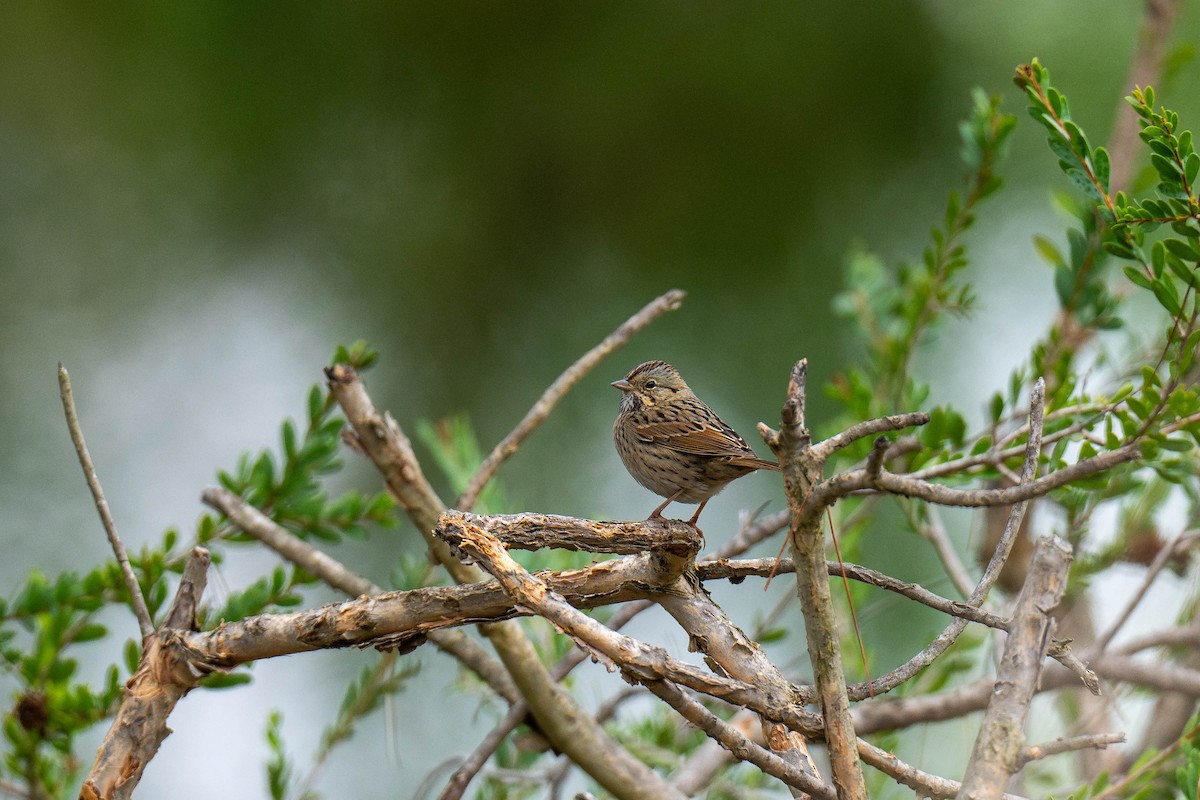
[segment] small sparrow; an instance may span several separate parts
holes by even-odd
[[[640,364],[624,378],[610,384],[622,392],[620,411],[613,428],[616,448],[627,470],[641,485],[667,499],[650,514],[650,519],[661,519],[663,510],[672,502],[700,505],[688,523],[694,527],[706,503],[730,481],[759,469],[780,470],[778,463],[757,458],[745,440],[694,394],[675,368],[665,362],[656,360]]]

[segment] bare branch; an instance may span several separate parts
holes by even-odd
[[[467,523],[460,529],[452,529],[455,536],[453,546],[484,565],[497,579],[517,604],[532,609],[589,648],[597,658],[607,665],[620,668],[636,680],[658,680],[668,671],[647,671],[646,664],[652,663],[657,667],[667,667],[665,654],[610,630],[598,622],[572,608],[543,583],[531,576],[511,558],[500,542],[477,525]],[[683,798],[681,794],[644,765],[632,759],[618,760],[612,756],[621,751],[601,741],[587,745],[605,748],[593,755],[608,762],[608,772],[588,772],[602,784],[620,796],[635,798]],[[510,652],[500,654],[527,698],[527,687],[520,685],[525,671]],[[537,655],[530,646],[522,659],[538,663]],[[557,683],[551,683],[552,691],[561,694],[566,692]],[[699,670],[686,670],[707,679]],[[588,731],[584,728],[575,735],[582,736]],[[636,662],[640,668],[630,668]]]
[[[785,402],[781,411],[781,427],[777,437],[768,437],[780,462],[791,515],[790,540],[794,557],[797,590],[805,623],[808,650],[818,692],[832,769],[832,779],[841,800],[866,800],[867,793],[854,744],[856,740],[841,660],[839,638],[825,565],[825,541],[821,514],[805,513],[811,494],[819,491],[824,464],[815,454],[804,416],[807,360],[800,360],[793,368]]]
[[[372,646],[406,652],[420,645],[431,630],[479,622],[493,623],[529,612],[516,607],[509,596],[493,581],[474,584],[432,587],[378,594],[286,614],[265,614],[224,623],[211,631],[189,634],[188,643],[196,652],[220,656],[219,665],[227,669],[245,662],[325,648]],[[643,598],[656,593],[653,588],[663,576],[663,561],[650,553],[613,559],[582,569],[540,575],[555,591],[584,607]]]
[[[205,548],[195,547],[191,552],[185,566],[174,598],[164,621],[164,628],[184,630],[195,630],[196,618],[207,583],[207,574],[211,561],[210,554]]]
[[[742,631],[699,585],[689,580],[676,582],[674,591],[663,596],[658,602],[680,625],[688,634],[693,648],[703,653],[705,660],[713,671],[755,686],[768,702],[776,706],[787,706],[798,693],[779,669],[774,665],[761,648]],[[769,749],[786,762],[810,775],[814,781],[821,782],[808,754],[806,735],[796,731],[789,731],[768,715],[759,719]],[[809,736],[821,723],[815,717],[807,726]]]
[[[929,414],[925,412],[911,412],[872,419],[857,423],[837,434],[812,446],[813,457],[823,461],[827,459],[836,452],[847,447],[857,441],[872,435],[926,425],[930,420]]]
[[[1006,460],[1022,455],[1025,445],[1006,446],[1028,432],[1028,421],[994,442],[992,448],[982,453],[967,456],[931,465],[909,474],[910,478],[926,480],[931,478],[967,474],[973,469],[985,466],[1001,468]],[[1045,415],[1045,422],[1081,414],[1090,414],[1089,418],[1076,422],[1043,437],[1043,447],[1086,431],[1105,415],[1119,406],[1112,404],[1085,403],[1059,408]],[[914,440],[910,446],[919,449],[920,443]],[[1017,483],[1016,476],[1010,476],[1012,482]],[[1029,412],[1023,412],[1027,418]]]
[[[1018,535],[1027,505],[1027,501],[1018,501],[1013,505],[1003,532],[976,588],[969,600],[974,605],[981,605],[1002,571]],[[1011,488],[1020,488],[1034,483],[1040,457],[1043,426],[1045,381],[1039,377],[1032,389],[1030,402],[1029,429],[1025,456],[1018,484]]]
[[[302,540],[277,524],[273,520],[232,492],[223,488],[212,487],[203,491],[201,498],[204,503],[225,516],[240,530],[252,536],[285,559],[350,597],[381,594],[383,590],[367,579],[351,571],[340,562]]]
[[[687,559],[693,558],[699,549],[701,538],[696,529],[684,522],[666,519],[637,522],[619,522],[595,521],[565,516],[529,513],[485,516],[449,509],[441,515],[437,528],[438,537],[450,542],[450,529],[460,529],[467,525],[478,525],[512,549],[529,550],[551,548],[598,553],[635,554],[651,550]]]
[[[823,508],[840,498],[859,491],[870,489],[916,498],[941,505],[965,507],[987,507],[1001,505],[1009,505],[1043,496],[1058,488],[1140,458],[1140,450],[1137,444],[1129,444],[1077,462],[1031,482],[1003,488],[966,490],[953,488],[885,471],[873,481],[864,469],[851,471],[832,477],[814,490],[806,513],[815,513],[813,509]]]
[[[77,415],[69,375],[61,362],[58,368],[61,399],[70,435],[80,464],[110,544],[120,568],[143,641],[154,632],[154,623],[118,532],[89,452]]]
[[[901,784],[913,789],[919,797],[942,798],[953,798],[961,791],[962,785],[958,782],[927,773],[903,762],[894,755],[860,739],[857,744],[859,755],[863,762],[888,775]],[[1002,800],[1025,800],[1018,796],[1002,794]]]
[[[1018,761],[1018,769],[1031,761],[1038,760],[1051,756],[1086,749],[1106,749],[1108,745],[1123,743],[1127,740],[1124,733],[1114,732],[1082,735],[1071,737],[1058,738],[1050,742],[1025,748]]]
[[[460,800],[470,783],[494,752],[499,748],[503,741],[528,714],[528,708],[522,701],[511,706],[505,715],[455,771],[439,796],[438,800]]]
[[[876,479],[881,473],[884,465],[884,460],[890,444],[888,439],[884,436],[880,435],[875,440],[871,451],[868,457],[865,468],[869,476]]]
[[[965,800],[983,800],[1000,797],[1004,786],[1019,767],[1025,741],[1024,726],[1054,625],[1051,613],[1060,601],[1065,590],[1072,552],[1063,540],[1047,536],[1038,541],[1025,585],[1018,600],[1005,649],[997,672],[996,683],[967,768],[959,797]]]
[[[562,397],[591,370],[613,352],[624,345],[636,334],[666,312],[679,309],[687,293],[680,290],[672,290],[657,298],[627,320],[602,341],[578,359],[550,385],[521,421],[486,457],[455,503],[457,509],[468,511],[472,509],[482,491],[502,464],[515,453],[521,444],[549,415]]]
[[[902,581],[878,571],[849,562],[826,561],[826,572],[832,576],[841,576],[843,567],[848,578],[895,593],[952,616],[959,617],[1000,630],[1007,630],[1010,620],[986,610],[940,596],[918,584]],[[697,574],[701,581],[725,579],[739,580],[748,577],[768,577],[773,571],[777,574],[786,574],[795,570],[792,559],[762,558],[732,561],[705,562],[697,565]]]
[[[1121,612],[1114,620],[1106,631],[1098,637],[1088,649],[1088,657],[1104,652],[1112,640],[1126,623],[1145,597],[1151,586],[1161,571],[1169,562],[1171,558],[1200,536],[1196,533],[1179,536],[1175,541],[1167,543],[1162,546],[1149,566],[1137,591],[1129,598]]]
[[[224,488],[209,488],[202,493],[202,501],[223,514],[239,529],[251,535],[285,559],[351,597],[383,594],[384,590],[367,579],[349,570],[345,565],[292,534],[238,496]],[[499,695],[511,704],[519,700],[517,689],[499,662],[481,646],[459,631],[447,629],[427,630],[424,635],[437,647],[453,656],[474,672]]]
[[[894,699],[879,699],[858,704],[854,710],[857,730],[864,734],[884,730],[902,729],[918,724],[958,718],[985,707],[995,684],[992,679],[981,679],[955,689],[937,694]],[[1159,691],[1175,691],[1200,697],[1200,670],[1186,668],[1176,664],[1161,664],[1109,652],[1089,664],[1094,673],[1107,681],[1127,683]],[[1078,679],[1077,673],[1050,664],[1041,676],[1039,691],[1050,691],[1075,683]]]
[[[917,584],[903,581],[860,565],[826,561],[826,571],[832,576],[840,576],[844,565],[846,577],[895,593],[952,616],[1008,632],[1011,620],[975,606],[942,597]],[[764,558],[747,560],[707,562],[697,565],[697,575],[701,581],[725,579],[736,581],[752,576],[765,578],[773,574],[784,574],[794,571],[794,564],[791,559]],[[1075,673],[1094,694],[1100,694],[1095,674],[1073,653],[1066,642],[1056,640],[1050,646],[1049,655]],[[1169,634],[1175,642],[1186,637]],[[860,687],[855,687],[851,695],[856,697]]]
[[[458,563],[450,554],[445,545],[432,534],[438,517],[445,506],[425,477],[408,438],[390,414],[379,414],[369,396],[357,372],[348,365],[339,363],[326,368],[327,385],[344,412],[351,429],[342,436],[352,435],[354,443],[375,465],[382,475],[389,490],[397,499],[427,543],[438,562],[447,568],[458,582],[466,583],[478,580],[478,576]]]
[[[954,547],[942,522],[940,513],[935,506],[925,508],[928,518],[923,524],[914,520],[919,531],[932,545],[951,581],[964,597],[969,597],[975,585],[966,568]]]
[[[646,682],[647,688],[674,708],[686,719],[731,752],[737,759],[751,763],[790,786],[800,789],[813,797],[825,800],[833,800],[838,796],[832,788],[803,769],[792,764],[754,743],[735,728],[719,719],[673,684],[660,680]]]

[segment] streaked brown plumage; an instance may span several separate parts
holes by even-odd
[[[638,366],[623,379],[612,383],[622,394],[620,412],[613,427],[616,448],[627,470],[641,485],[667,499],[651,513],[650,518],[661,518],[662,511],[673,501],[700,506],[689,522],[694,525],[708,500],[732,480],[759,469],[780,470],[776,463],[758,458],[746,441],[695,395],[676,369],[663,361],[649,361]]]

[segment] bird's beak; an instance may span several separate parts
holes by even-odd
[[[622,379],[612,382],[610,385],[624,392],[632,391],[633,386],[628,380]]]

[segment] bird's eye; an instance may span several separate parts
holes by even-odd
[[[656,388],[657,384],[655,380],[648,380],[645,384],[645,388],[650,389]]]

